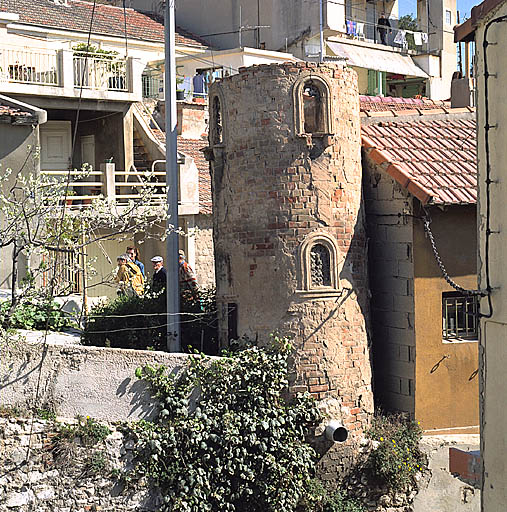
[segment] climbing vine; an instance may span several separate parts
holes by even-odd
[[[230,353],[219,359],[198,355],[192,356],[187,369],[175,376],[168,374],[166,368],[148,366],[138,369],[136,376],[146,381],[162,406],[154,422],[140,421],[132,427],[136,442],[134,470],[129,479],[145,477],[161,491],[164,502],[160,510],[197,512],[208,511],[294,511],[311,479],[315,460],[315,452],[304,440],[321,418],[313,399],[306,394],[291,399],[287,398],[287,360],[290,348],[286,341],[275,338],[273,346],[269,348],[250,347]]]

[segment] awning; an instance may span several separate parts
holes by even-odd
[[[405,75],[428,78],[428,75],[420,68],[416,65],[410,56],[385,50],[372,48],[350,44],[327,41],[328,47],[336,56],[346,58],[349,65],[367,69]]]

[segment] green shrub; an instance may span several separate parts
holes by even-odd
[[[169,375],[164,367],[144,367],[136,372],[137,376],[146,380],[162,407],[155,422],[140,421],[132,426],[132,434],[136,440],[133,480],[145,476],[162,491],[164,502],[160,510],[196,512],[211,511],[289,512],[294,510],[305,490],[314,468],[315,451],[304,441],[320,417],[313,399],[306,394],[290,400],[286,399],[288,346],[265,349],[254,347],[228,354],[219,360],[197,355],[191,356],[188,368],[177,376]]]
[[[78,437],[84,445],[89,446],[95,445],[103,441],[111,434],[111,430],[106,426],[99,423],[94,419],[88,416],[85,418],[78,417],[78,423],[74,425],[61,425],[56,439],[63,440],[69,440],[73,441]]]
[[[347,496],[345,492],[339,489],[328,490],[319,480],[311,480],[307,487],[307,491],[298,508],[298,512],[365,512],[365,508],[360,503],[357,499]]]
[[[415,474],[424,470],[427,462],[426,457],[419,448],[419,443],[422,436],[422,430],[417,422],[405,418],[401,415],[377,415],[374,419],[371,428],[367,434],[371,439],[378,442],[378,446],[371,453],[367,462],[367,466],[370,470],[372,475],[381,485],[385,485],[392,491],[404,490],[408,485],[414,483]]]
[[[100,304],[92,309],[88,318],[82,340],[85,345],[127,348],[165,350],[167,346],[166,327],[167,321],[165,295],[157,296],[147,293],[142,297],[121,296],[111,301]],[[192,348],[201,350],[208,354],[218,354],[215,290],[201,290],[196,299],[186,293],[182,295],[180,303],[181,314],[180,321],[182,349],[188,351]]]
[[[47,329],[57,331],[75,325],[71,318],[61,310],[61,306],[53,300],[49,298],[31,298],[18,304],[12,313],[8,314],[12,303],[9,301],[2,302],[0,306],[0,324],[5,328],[9,328],[35,330],[43,330]]]

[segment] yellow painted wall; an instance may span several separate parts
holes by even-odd
[[[414,222],[415,307],[416,364],[415,416],[425,430],[432,429],[478,426],[479,422],[478,409],[478,342],[467,342],[443,343],[442,338],[442,292],[453,291],[443,278],[423,229],[422,222]],[[476,220],[475,205],[449,207],[443,212],[437,208],[431,208],[431,225],[440,255],[451,277],[461,286],[472,289],[477,289],[476,250]]]

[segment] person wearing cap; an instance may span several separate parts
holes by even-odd
[[[199,289],[195,275],[193,270],[190,266],[185,259],[185,254],[183,250],[179,250],[179,280],[180,292],[184,292],[186,290],[190,291],[190,292],[196,300]]]
[[[153,268],[154,273],[152,279],[152,290],[157,293],[161,292],[166,290],[167,278],[167,272],[163,265],[163,258],[160,256],[154,256],[151,260]]]

